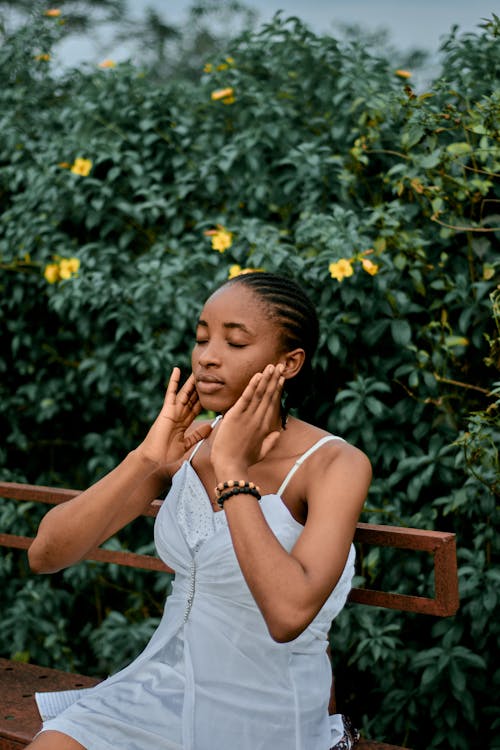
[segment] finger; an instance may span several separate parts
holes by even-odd
[[[182,387],[179,392],[177,396],[178,401],[182,404],[187,404],[193,398],[197,399],[197,393],[195,387],[195,381],[194,376],[191,372],[191,374]]]
[[[171,374],[167,385],[165,398],[164,401],[165,404],[175,402],[175,399],[177,392],[180,380],[180,367],[174,367]]]
[[[255,397],[261,399],[265,393],[269,384],[270,379],[272,375],[272,365],[268,365],[261,373],[261,377],[255,389]]]
[[[230,410],[233,413],[244,413],[254,401],[255,393],[260,381],[262,378],[262,373],[259,372],[254,374],[239,398]]]
[[[196,400],[189,404],[190,415],[193,419],[200,414],[202,410],[202,406],[197,397],[196,396]]]
[[[261,372],[254,374],[239,399],[230,411],[234,414],[241,414],[248,412],[260,419],[268,410],[270,405],[274,400],[273,395],[279,386],[283,366],[280,364],[277,369],[274,365],[269,365]],[[281,395],[278,391],[277,398]]]
[[[277,366],[269,365],[264,371],[263,376],[256,389],[255,396],[258,401],[257,409],[263,414],[267,413],[269,409],[275,405],[280,398],[282,386],[280,383],[283,380],[282,375],[283,367],[281,364]]]
[[[285,381],[285,378],[278,372],[274,389],[271,396],[272,406],[281,401],[281,398]]]
[[[185,438],[184,443],[185,449],[187,450],[200,441],[207,438],[211,432],[212,428],[211,424],[203,424],[195,429]]]

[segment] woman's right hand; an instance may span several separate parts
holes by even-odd
[[[34,572],[55,572],[84,558],[88,551],[99,545],[140,514],[164,491],[167,479],[173,474],[184,455],[194,444],[211,432],[211,424],[205,423],[191,427],[194,420],[201,410],[192,375],[179,391],[180,370],[176,367],[172,372],[162,408],[142,443],[124,458],[120,464],[90,487],[69,501],[56,506],[42,519],[38,533],[29,550],[30,565]]]
[[[169,380],[163,405],[158,415],[143,441],[135,450],[142,456],[153,463],[157,468],[162,469],[179,461],[190,448],[200,440],[207,437],[211,430],[210,424],[203,424],[187,432],[195,419],[201,411],[201,407],[196,390],[194,377],[192,373],[179,391],[180,371],[179,367],[174,367]]]

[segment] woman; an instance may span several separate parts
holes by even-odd
[[[161,624],[143,653],[131,665],[88,692],[36,696],[43,716],[54,715],[28,748],[32,750],[240,750],[316,750],[350,746],[338,716],[328,717],[331,671],[326,651],[330,623],[343,606],[351,584],[354,562],[353,535],[371,478],[370,462],[358,449],[310,424],[288,416],[288,408],[305,395],[319,329],[314,309],[296,282],[259,271],[231,279],[207,300],[198,322],[190,377],[179,391],[179,370],[174,367],[162,409],[143,442],[106,476],[76,498],[48,512],[28,553],[33,571],[52,572],[73,564],[140,514],[173,481],[154,525],[158,553],[177,573]],[[193,421],[202,409],[218,412],[221,416],[212,424]]]

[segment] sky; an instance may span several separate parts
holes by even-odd
[[[398,47],[407,48],[416,46],[432,50],[437,49],[440,37],[448,32],[453,24],[459,24],[463,30],[474,30],[483,17],[491,17],[492,12],[500,13],[500,0],[393,0],[247,0],[246,4],[256,9],[261,20],[268,20],[277,10],[282,10],[287,15],[295,15],[311,25],[314,30],[322,33],[335,30],[335,23],[359,24],[370,30],[381,28],[388,28]],[[191,3],[187,0],[131,0],[129,7],[138,9],[142,6],[153,5],[173,17],[180,18],[185,10]]]
[[[397,0],[244,0],[245,4],[257,10],[259,22],[269,20],[278,10],[282,10],[285,16],[296,15],[318,33],[338,33],[343,24],[358,25],[369,31],[388,30],[390,43],[402,51],[417,48],[427,50],[433,55],[437,54],[440,41],[456,23],[462,32],[475,31],[484,18],[491,18],[492,13],[500,14],[500,0]],[[178,23],[186,19],[186,13],[193,0],[128,0],[129,10],[139,17],[147,6],[154,7],[168,20]],[[84,61],[96,62],[96,54],[108,55],[101,42],[98,54],[90,40],[73,39],[62,52],[66,63],[77,64]],[[127,57],[125,46],[123,50],[112,49],[108,52],[116,61]]]

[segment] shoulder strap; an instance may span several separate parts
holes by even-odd
[[[345,442],[341,437],[333,435],[328,435],[320,439],[299,458],[292,467],[286,476],[277,492],[280,497],[284,492],[289,482],[295,473],[305,460],[324,444],[332,440],[340,440]]]
[[[197,443],[195,445],[188,459],[187,459],[190,464],[192,460],[204,441],[204,438]],[[212,428],[221,420],[223,415],[221,415],[223,414],[219,415],[212,421],[211,426]]]

